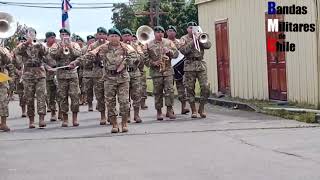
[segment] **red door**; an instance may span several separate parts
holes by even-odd
[[[273,100],[279,100],[286,101],[287,99],[287,88],[286,73],[286,69],[285,52],[268,52],[268,49],[267,51],[267,58],[268,78],[269,98]],[[269,38],[273,38],[280,42],[281,42],[285,41],[277,36],[283,32],[268,32],[268,19],[279,19],[279,21],[284,21],[284,16],[282,15],[272,15],[266,14],[265,19],[266,25],[265,23],[266,29],[266,35],[267,41]]]
[[[229,48],[228,29],[228,25],[227,20],[223,21],[220,21],[215,23],[216,46],[217,63],[218,77],[218,88],[219,92],[221,92],[225,94],[230,94],[230,85],[229,64]]]

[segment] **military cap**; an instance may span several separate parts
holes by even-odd
[[[56,37],[56,34],[53,32],[46,32],[45,37],[47,38],[45,39],[52,37],[52,36]]]
[[[80,36],[76,36],[76,41],[80,40],[80,41],[84,42],[84,41]]]
[[[24,40],[27,41],[26,37],[22,35],[23,36],[19,36],[18,39],[18,41]]]
[[[97,33],[103,33],[107,34],[107,30],[103,27],[99,27],[98,29],[97,27]]]
[[[155,28],[154,26],[154,31],[162,31],[164,34],[165,31],[163,27],[161,26],[156,26]]]
[[[175,31],[176,33],[177,31],[177,30],[175,26],[171,25],[169,25],[167,29],[167,30],[171,29]]]
[[[191,21],[191,23],[190,21],[187,25],[187,27],[192,26],[198,26],[196,22]]]
[[[132,31],[130,29],[126,28],[122,30],[121,33],[124,34],[128,34],[133,35]]]
[[[117,35],[121,36],[121,32],[116,28],[113,28],[109,29],[108,33],[109,35],[113,34],[117,34]]]
[[[91,35],[88,35],[87,37],[87,41],[89,41],[91,39],[95,39],[95,37]]]
[[[70,31],[67,29],[63,28],[59,30],[60,34],[63,33],[68,33],[66,34],[70,35]]]

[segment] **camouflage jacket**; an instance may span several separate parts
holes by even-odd
[[[69,50],[70,53],[66,55],[66,54],[63,53],[63,48],[60,41],[60,43],[59,43],[54,44],[52,47],[49,48],[50,55],[52,56],[52,58],[56,60],[57,66],[57,67],[66,66],[70,64],[70,63],[80,56],[81,56],[81,51],[80,47],[77,43],[71,42],[71,47]],[[57,74],[57,79],[71,79],[76,78],[78,77],[77,70],[78,69],[71,69],[68,68],[64,69],[58,69]]]
[[[93,63],[89,60],[86,60],[80,65],[83,66],[83,77],[91,77],[102,78],[103,76],[103,63],[101,59],[97,56],[95,60]],[[86,51],[86,52],[91,51],[95,49],[99,46],[103,44],[105,44],[104,43],[100,41],[93,42],[95,43],[90,44]]]
[[[14,78],[14,70],[13,66],[11,62],[11,57],[10,53],[6,48],[0,47],[0,72],[2,73],[9,74],[9,76]],[[5,87],[9,88],[7,82],[0,82],[0,88]]]
[[[200,46],[201,52],[197,51],[194,45],[193,38],[190,38],[187,33],[187,35],[184,35],[181,39],[181,43],[180,52],[184,55],[186,59],[184,63],[184,71],[203,71],[207,69],[207,66],[205,61],[203,60],[204,52],[205,49],[210,49],[211,47],[211,43],[209,40],[207,43],[203,44],[200,43]]]
[[[55,59],[48,53],[46,57],[45,56],[45,60],[46,64],[52,68],[53,68],[57,67],[57,63]],[[54,76],[56,75],[56,72],[52,71],[46,71],[46,79],[47,81],[51,81],[54,80]],[[45,46],[47,49],[48,52],[49,50],[49,48],[46,43]]]
[[[22,56],[20,55],[18,55],[14,53],[11,54],[13,54],[12,59],[12,63],[15,71],[15,75],[18,80],[19,78],[20,80],[21,76],[19,73],[20,70],[21,72],[23,64],[22,61]],[[15,52],[15,48],[14,50],[11,52]]]
[[[79,63],[84,63],[80,61],[84,61],[88,60],[92,62],[96,61],[97,57],[102,60],[102,61],[104,65],[104,78],[105,80],[113,82],[118,83],[128,82],[130,79],[129,74],[126,69],[127,65],[131,63],[131,61],[136,62],[138,59],[137,55],[135,51],[132,47],[125,44],[121,42],[119,47],[113,47],[110,43],[106,43],[100,46],[94,50],[89,52],[90,51],[87,52],[84,58],[78,58]],[[120,67],[120,65],[124,65],[124,69],[120,72],[116,72],[118,67]]]
[[[181,45],[181,43],[180,39],[174,39],[176,40],[171,40],[176,46],[177,49],[179,49]]]
[[[137,43],[131,42],[130,45],[135,51],[137,53],[138,61],[137,60],[134,64],[131,60],[130,64],[128,64],[127,69],[129,73],[130,77],[140,77],[141,75],[141,67],[143,71],[144,64],[144,60],[145,56],[142,47]]]
[[[17,46],[14,53],[17,55],[22,57],[23,71],[22,78],[25,79],[30,79],[45,78],[46,74],[44,66],[45,60],[45,56],[47,55],[47,51],[45,47],[41,44],[31,45],[33,44],[28,45],[23,43]]]
[[[179,54],[179,53],[174,43],[170,40],[164,38],[161,42],[154,40],[147,44],[147,51],[146,53],[147,57],[147,61],[146,65],[150,67],[150,76],[153,77],[157,77],[168,76],[173,75],[174,71],[171,65],[171,59],[173,58],[177,58]],[[160,68],[159,66],[155,66],[153,63],[159,61],[163,61],[165,66],[162,72],[160,72]],[[169,56],[165,54],[164,49],[165,51],[165,47],[169,52]],[[168,60],[161,60],[161,57],[168,57]]]

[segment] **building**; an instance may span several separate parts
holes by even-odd
[[[294,4],[297,6],[307,6],[307,14],[303,15],[276,15],[278,19],[288,22],[297,23],[315,23],[317,29],[313,32],[285,32],[286,40],[296,44],[295,52],[289,52],[267,53],[267,38],[272,37],[277,37],[276,33],[267,32],[267,20],[273,16],[267,14],[268,4],[268,0],[196,0],[199,14],[199,23],[203,30],[208,33],[213,44],[212,48],[205,53],[205,58],[208,64],[208,74],[213,94],[220,91],[229,94],[233,97],[237,97],[246,99],[277,100],[290,101],[294,102],[312,104],[320,107],[320,73],[319,28],[320,0],[274,0],[280,6],[290,6]]]

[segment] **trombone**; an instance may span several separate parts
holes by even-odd
[[[203,32],[201,27],[199,26],[194,26],[192,29],[193,35],[193,39],[195,46],[196,49],[200,52],[201,52],[200,45],[200,43],[203,44],[208,42],[209,35],[208,34]]]

